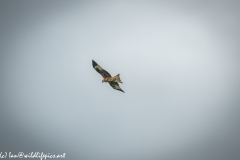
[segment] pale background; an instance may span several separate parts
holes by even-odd
[[[236,0],[197,0],[130,1],[52,1],[42,0],[32,1],[21,0],[17,1],[9,0],[1,0],[0,6],[0,152],[41,152],[55,154],[66,153],[67,159],[72,160],[240,160],[240,154],[240,57],[240,3]],[[114,90],[107,84],[102,84],[102,78],[92,67],[92,58],[112,75],[121,74],[121,78],[124,83],[120,84],[125,93]]]

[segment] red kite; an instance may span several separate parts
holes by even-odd
[[[93,60],[92,59],[92,64],[94,69],[100,74],[101,74],[103,78],[102,83],[104,82],[108,82],[112,88],[123,92],[125,93],[120,87],[118,83],[116,82],[118,82],[122,83],[120,78],[120,74],[117,75],[113,77],[105,70],[100,66]]]

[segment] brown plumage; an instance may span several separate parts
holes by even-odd
[[[113,77],[106,77],[101,81],[104,82],[114,82],[124,83],[122,82],[121,82],[120,75],[119,73],[118,75],[117,75]]]

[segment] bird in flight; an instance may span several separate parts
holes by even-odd
[[[117,75],[113,77],[105,70],[100,66],[93,60],[92,59],[92,64],[94,69],[100,74],[101,74],[103,78],[102,83],[104,82],[108,82],[112,88],[123,92],[125,93],[120,87],[118,83],[118,82],[121,83],[122,83],[120,78],[120,74]]]

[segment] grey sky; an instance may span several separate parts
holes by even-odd
[[[92,159],[159,160],[201,160],[205,159],[220,160],[236,160],[240,158],[239,96],[240,68],[239,64],[240,20],[240,6],[238,1],[170,1],[132,2],[122,1],[117,2],[45,1],[10,1],[0,1],[0,42],[1,47],[0,68],[0,102],[1,106],[0,127],[0,152],[42,152],[55,154],[65,152],[68,159]],[[112,75],[121,74],[121,78],[124,83],[120,84],[125,93],[114,90],[107,84],[102,84],[102,78],[92,67],[92,58]]]

